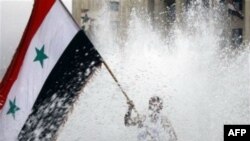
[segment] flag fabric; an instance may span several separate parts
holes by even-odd
[[[21,41],[18,47],[11,63],[0,85],[0,141],[14,141],[18,140],[22,141],[33,140],[55,140],[58,130],[65,121],[68,113],[72,108],[73,104],[77,99],[80,93],[97,68],[102,64],[102,58],[84,33],[75,22],[60,0],[35,0],[33,10],[29,21]]]

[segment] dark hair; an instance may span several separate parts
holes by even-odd
[[[157,96],[154,96],[150,98],[149,102],[151,103],[154,102],[152,103],[157,102],[162,103],[162,99],[161,98]]]
[[[154,96],[150,98],[149,103],[149,109],[151,109],[151,105],[154,103],[159,103],[159,105],[160,111],[163,107],[163,101],[160,97],[156,96]]]

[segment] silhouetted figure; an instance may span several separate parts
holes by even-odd
[[[81,26],[84,31],[87,31],[91,25],[92,20],[88,15],[89,9],[85,9],[80,12],[82,12],[81,15]]]
[[[131,117],[132,111],[134,107],[134,105],[132,101],[128,102],[128,110],[126,114],[124,119],[125,121],[125,126],[137,126],[139,129],[139,133],[137,137],[138,141],[177,141],[177,137],[175,132],[170,122],[167,118],[167,117],[161,115],[161,111],[163,108],[163,103],[162,99],[157,96],[155,96],[150,98],[149,103],[149,112],[147,116],[144,115],[140,117]]]

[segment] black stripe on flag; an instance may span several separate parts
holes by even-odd
[[[65,121],[69,112],[72,108],[74,103],[77,99],[82,89],[89,79],[97,67],[101,66],[102,59],[98,52],[95,49],[92,44],[86,36],[83,31],[79,31],[66,49],[53,69],[46,80],[32,109],[32,112],[29,116],[26,122],[18,136],[19,141],[36,140],[54,140],[56,136],[57,132],[59,128]]]

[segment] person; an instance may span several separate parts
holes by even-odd
[[[124,118],[125,126],[129,127],[130,126],[136,126],[139,128],[139,132],[137,137],[138,141],[177,141],[177,137],[175,132],[170,122],[167,117],[161,115],[161,112],[163,108],[163,102],[161,98],[157,96],[154,96],[150,98],[149,103],[149,112],[147,116],[143,115],[142,117],[138,115],[134,117],[132,117],[132,110],[134,109],[134,105],[132,101],[128,101],[128,110]]]

